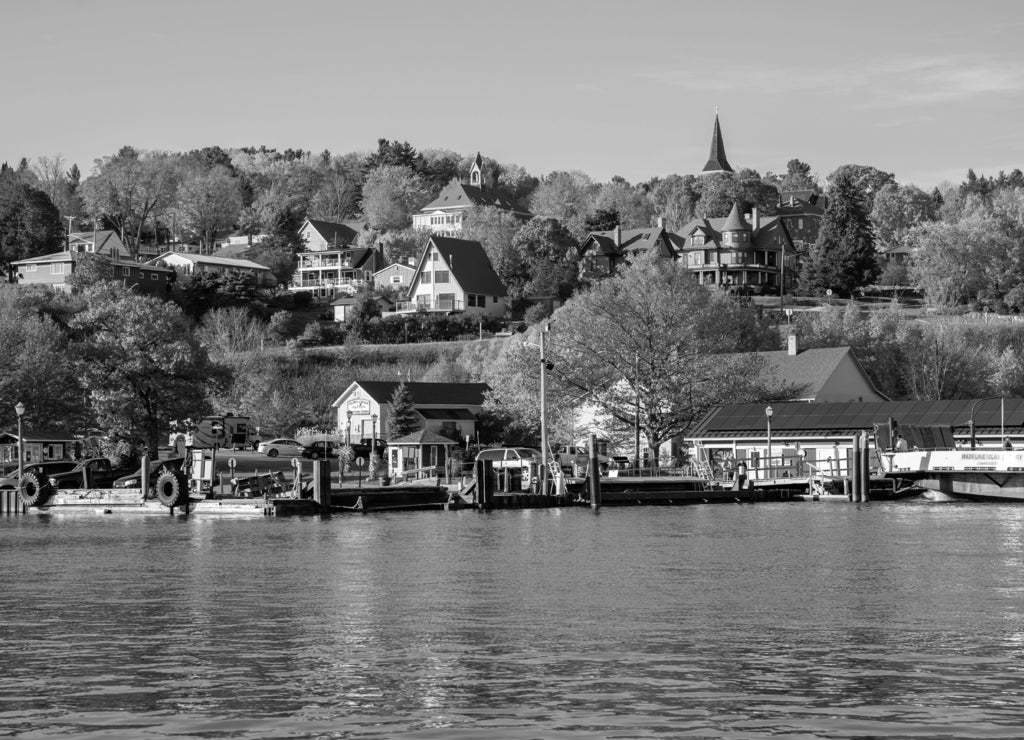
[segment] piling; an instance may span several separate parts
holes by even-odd
[[[329,460],[316,460],[313,464],[313,497],[320,510],[321,514],[329,512],[330,506],[331,474]]]
[[[21,499],[18,489],[14,488],[0,491],[0,513],[5,514],[23,514],[27,512],[27,507]]]
[[[870,483],[870,458],[868,450],[868,436],[866,432],[861,434],[861,493],[860,500],[864,502],[869,501]]]
[[[475,463],[476,488],[477,506],[482,509],[489,508],[491,501],[491,483],[487,461],[478,459]]]
[[[861,489],[861,473],[862,469],[861,456],[861,434],[858,432],[853,435],[851,472],[852,482],[852,500],[855,502],[860,501]]]
[[[147,453],[142,456],[140,485],[141,489],[141,497],[143,501],[146,500],[149,494],[150,466],[150,460]]]
[[[596,441],[596,435],[592,433],[589,436],[589,472],[590,506],[596,510],[600,508],[601,504],[601,493],[600,472],[598,460]]]

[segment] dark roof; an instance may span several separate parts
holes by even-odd
[[[721,171],[730,172],[734,171],[727,159],[719,122],[718,114],[716,113],[713,133],[709,156],[709,158],[703,169],[703,172],[716,172]]]
[[[766,365],[761,374],[766,380],[772,377],[776,380],[790,384],[799,392],[798,398],[807,399],[815,397],[845,359],[849,357],[857,364],[850,347],[836,347],[834,348],[815,348],[802,350],[792,356],[787,350],[761,352],[753,353],[765,360]],[[870,382],[865,374],[866,381],[870,386]]]
[[[426,255],[432,244],[436,247],[463,291],[471,293],[498,296],[507,296],[507,289],[498,277],[482,245],[476,241],[437,236],[431,236],[424,253]],[[422,267],[423,255],[419,265]]]
[[[66,432],[56,432],[50,431],[34,432],[23,429],[24,442],[73,442],[77,438]],[[17,442],[18,436],[16,432],[4,432],[0,434],[0,442],[8,439],[13,442]]]
[[[358,235],[357,230],[346,224],[312,219],[307,219],[308,223],[330,244],[340,246],[351,244],[357,239]]]
[[[726,218],[698,218],[692,220],[683,226],[678,232],[681,243],[677,249],[703,249],[708,245],[721,246],[722,232],[729,230]],[[754,233],[750,248],[777,249],[785,245],[791,250],[795,247],[782,219],[777,216],[759,216],[757,229]],[[697,230],[705,235],[705,245],[691,245],[688,238]],[[784,245],[778,244],[772,241],[777,234],[783,237]],[[736,249],[735,245],[727,245],[727,249]],[[753,227],[748,226],[748,230]]]
[[[431,420],[475,420],[475,415],[465,408],[432,408],[428,409],[421,409],[417,411],[424,419]]]
[[[752,227],[746,220],[740,210],[739,204],[735,202],[727,218],[721,228],[721,231],[752,231]]]
[[[1003,421],[1001,425],[1001,399],[984,400],[908,401],[825,403],[788,402],[726,405],[714,408],[686,434],[691,438],[730,437],[764,437],[766,433],[766,407],[770,405],[774,411],[771,419],[772,433],[781,437],[812,434],[816,436],[852,434],[857,431],[871,430],[874,424],[884,424],[891,417],[900,425],[947,426],[964,435],[969,434],[969,422],[973,406],[975,427],[977,434],[999,434],[1002,427],[1017,435],[1024,433],[1024,399],[1003,399]]]
[[[601,254],[618,254],[622,252],[640,253],[655,250],[659,256],[668,257],[675,257],[675,251],[668,234],[662,227],[649,227],[640,229],[622,229],[618,231],[620,244],[616,244],[616,230],[591,232],[581,248],[581,253],[594,252]],[[592,244],[597,249],[591,249]]]
[[[497,193],[453,179],[439,194],[436,198],[421,209],[421,213],[449,208],[467,208],[475,206],[492,206],[500,209],[530,215],[525,212],[518,210],[513,203],[502,197]]]
[[[478,406],[483,404],[485,393],[491,389],[486,383],[453,383],[405,382],[414,405],[453,406]],[[392,395],[400,383],[396,381],[361,381],[356,381],[360,387],[378,403],[389,403]]]
[[[458,445],[459,443],[434,432],[427,430],[420,430],[389,441],[388,446],[401,445],[426,445],[431,444]]]

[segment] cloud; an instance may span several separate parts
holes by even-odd
[[[1024,89],[1024,66],[1016,59],[978,53],[937,56],[898,54],[876,57],[867,61],[849,62],[821,65],[814,62],[799,64],[766,61],[756,66],[714,59],[690,61],[684,66],[649,68],[636,73],[635,77],[695,93],[717,93],[721,95],[786,96],[812,96],[830,101],[851,96],[853,108],[893,108],[954,103],[995,96],[1011,96],[1016,103]]]

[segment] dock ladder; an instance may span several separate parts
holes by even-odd
[[[701,443],[697,442],[694,446],[695,455],[694,468],[696,476],[709,480],[714,480],[714,474],[707,451]]]

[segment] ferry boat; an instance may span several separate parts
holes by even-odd
[[[913,480],[915,484],[926,489],[928,498],[1003,501],[1024,501],[1024,450],[974,449],[932,449],[885,452],[881,454],[883,471],[887,477]]]

